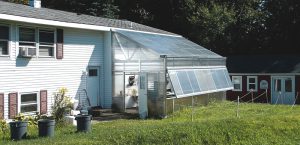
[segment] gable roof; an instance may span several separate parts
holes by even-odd
[[[279,55],[240,55],[228,56],[227,59],[227,67],[230,73],[300,73],[300,59],[299,55],[283,55],[285,54]]]
[[[43,20],[48,20],[58,22],[81,24],[93,26],[102,26],[107,27],[124,29],[137,31],[141,31],[161,34],[172,35],[178,35],[173,33],[158,29],[144,25],[132,22],[125,20],[112,19],[92,16],[89,15],[79,14],[63,11],[50,9],[46,8],[34,8],[29,6],[18,4],[7,2],[0,1],[0,15],[3,14],[6,15],[13,16],[17,16],[27,18],[31,18]],[[7,19],[5,18],[1,18],[1,16],[0,17],[0,19]],[[53,23],[49,23],[50,26]],[[10,21],[11,19],[6,18]]]

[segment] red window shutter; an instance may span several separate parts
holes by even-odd
[[[56,58],[59,59],[63,59],[63,41],[64,43],[63,36],[63,29],[57,29],[57,37],[56,52]]]
[[[10,119],[14,119],[16,117],[18,109],[18,93],[9,93],[9,117]]]
[[[47,112],[47,90],[41,90],[40,93],[40,114],[46,114]]]
[[[4,119],[4,94],[2,93],[0,93],[0,119]]]

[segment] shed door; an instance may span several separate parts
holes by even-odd
[[[100,77],[99,75],[100,67],[93,66],[89,66],[88,68],[87,85],[87,93],[91,103],[91,106],[97,106],[99,105],[100,83]]]
[[[272,80],[272,104],[293,104],[295,100],[295,78],[291,76],[286,76],[282,77],[273,77]]]

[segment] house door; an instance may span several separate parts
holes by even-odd
[[[100,71],[99,73],[100,67],[93,66],[89,66],[88,68],[87,85],[87,94],[90,100],[91,106],[99,106],[99,102],[100,98],[99,99],[100,93],[100,75],[99,77]]]
[[[295,100],[295,77],[289,76],[285,76],[283,77],[272,77],[272,101],[271,99],[272,104],[293,104]]]

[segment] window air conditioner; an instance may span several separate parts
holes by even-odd
[[[30,58],[36,56],[36,48],[32,47],[20,47],[20,56],[25,57],[29,57]]]

